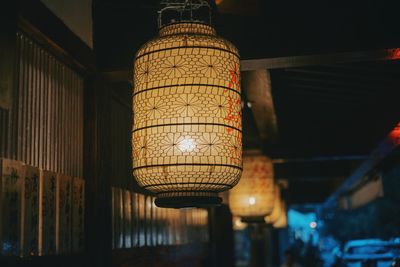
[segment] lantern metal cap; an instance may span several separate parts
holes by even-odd
[[[222,202],[222,198],[218,197],[217,193],[203,192],[179,192],[179,194],[169,193],[165,193],[157,194],[155,201],[155,206],[162,208],[187,208],[192,207],[203,208],[213,206],[219,206]]]
[[[209,4],[206,0],[165,0],[160,3],[163,7],[158,11],[158,24],[159,28],[161,28],[171,23],[171,22],[167,23],[163,23],[163,13],[169,11],[174,11],[179,13],[179,17],[175,18],[172,23],[183,22],[194,22],[203,23],[211,25],[211,8]],[[203,19],[196,18],[193,12],[198,10],[202,8],[207,8],[208,14],[207,22]]]
[[[205,23],[199,22],[193,22],[179,21],[162,26],[159,30],[159,35],[162,36],[172,35],[183,34],[193,34],[212,35],[216,35],[216,30],[210,25]]]

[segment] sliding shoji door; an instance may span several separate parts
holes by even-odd
[[[2,127],[0,141],[1,156],[14,159],[39,168],[75,177],[82,177],[83,173],[83,97],[84,81],[82,76],[71,68],[63,63],[35,41],[23,33],[17,32],[16,82],[17,86],[16,95],[11,109],[0,111]]]

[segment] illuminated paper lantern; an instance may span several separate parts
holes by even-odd
[[[180,22],[161,27],[158,37],[145,44],[136,54],[134,64],[133,110],[134,120],[132,133],[133,167],[133,174],[140,186],[157,194],[156,205],[162,207],[185,207],[217,204],[221,201],[217,193],[232,188],[240,178],[242,170],[242,139],[239,55],[237,49],[229,42],[217,36],[215,30],[209,25],[193,22]]]
[[[243,175],[238,185],[230,191],[229,200],[231,210],[233,215],[241,217],[244,222],[264,222],[264,217],[272,212],[274,201],[274,190],[273,167],[272,161],[267,157],[258,152],[248,152],[244,155],[243,162]]]
[[[280,186],[276,183],[275,182],[274,197],[274,205],[271,214],[265,217],[265,222],[269,224],[272,224],[277,221],[280,217],[283,209],[282,208],[282,202],[281,197]]]

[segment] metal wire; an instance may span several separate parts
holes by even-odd
[[[182,14],[185,12],[190,12],[190,20],[188,20],[192,22],[195,21],[193,17],[193,11],[205,7],[208,9],[209,16],[208,20],[209,18],[208,24],[212,25],[211,24],[211,8],[209,4],[206,0],[169,0],[165,1],[162,1],[160,4],[164,7],[159,10],[158,13],[159,14],[158,19],[158,24],[159,28],[163,27],[164,26],[162,22],[162,16],[165,11],[174,11],[179,12],[180,16],[180,20],[182,21]]]

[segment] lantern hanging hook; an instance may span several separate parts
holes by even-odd
[[[159,3],[162,7],[158,12],[158,24],[159,28],[163,27],[164,25],[162,20],[163,16],[163,13],[167,11],[174,11],[179,12],[180,16],[180,20],[183,21],[183,13],[188,12],[189,12],[190,16],[191,17],[187,20],[191,22],[199,21],[194,19],[193,15],[193,11],[197,10],[204,7],[207,8],[208,12],[208,24],[212,25],[211,24],[211,7],[207,0],[164,0]]]

